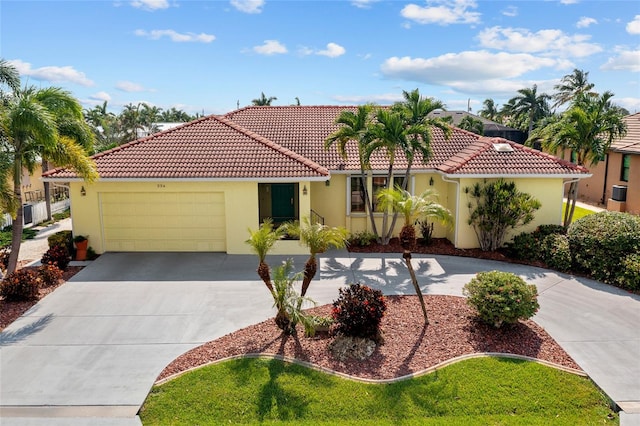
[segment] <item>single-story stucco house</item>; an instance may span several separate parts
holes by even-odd
[[[368,230],[369,225],[361,195],[360,167],[355,143],[349,143],[347,159],[338,154],[335,147],[325,149],[325,139],[339,127],[334,123],[341,111],[357,107],[329,106],[251,106],[220,116],[208,116],[95,155],[99,179],[89,185],[67,169],[50,170],[43,178],[50,182],[69,182],[74,235],[89,235],[90,244],[97,253],[125,251],[215,251],[236,254],[251,253],[246,241],[249,228],[256,229],[264,218],[271,217],[277,223],[312,215],[330,226],[343,226],[352,232]],[[413,164],[409,189],[416,194],[432,187],[440,194],[440,203],[450,209],[456,222],[453,228],[436,227],[434,236],[447,238],[460,248],[478,247],[476,235],[467,222],[469,215],[466,187],[485,180],[504,178],[515,181],[519,190],[532,194],[543,203],[534,221],[524,229],[531,229],[540,224],[560,224],[564,187],[569,181],[591,176],[585,168],[504,139],[483,137],[454,127],[452,136],[447,141],[440,129],[433,129],[432,156],[425,164],[419,158]],[[384,154],[373,158],[366,184],[372,193],[386,185],[388,162]],[[296,241],[278,241],[274,254],[302,254],[306,250]],[[406,160],[399,153],[393,168],[399,180],[404,175]]]

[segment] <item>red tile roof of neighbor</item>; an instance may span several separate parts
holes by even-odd
[[[343,110],[356,111],[357,107],[331,106],[255,106],[240,109],[221,116],[208,116],[121,146],[93,156],[101,179],[161,179],[165,178],[204,179],[228,179],[327,178],[330,170],[360,170],[356,142],[347,143],[347,159],[339,155],[335,147],[325,148],[325,139],[339,127],[334,121]],[[506,140],[485,138],[454,127],[452,137],[447,140],[440,129],[433,128],[431,147],[434,155],[424,164],[420,157],[414,160],[412,171],[436,171],[459,175],[578,175],[588,173],[584,168]],[[388,170],[388,160],[382,152],[371,158],[372,170]],[[63,180],[77,177],[74,172],[64,169],[58,169],[45,173],[46,177]],[[514,152],[496,152],[492,147],[495,142],[510,143]],[[395,170],[404,170],[407,164],[403,154],[397,154],[394,166]]]

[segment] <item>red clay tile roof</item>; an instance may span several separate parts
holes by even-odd
[[[259,135],[240,127],[236,124],[222,117],[208,116],[175,128],[146,137],[98,154],[93,157],[97,165],[100,179],[155,178],[215,179],[260,178],[318,178],[327,177],[329,173],[327,169],[312,161]],[[56,169],[45,175],[54,178],[76,178],[75,173],[64,169]]]
[[[627,126],[627,132],[626,136],[613,142],[611,146],[611,150],[625,154],[640,154],[640,113],[634,113],[636,114],[629,115],[623,118],[623,120]]]
[[[263,179],[286,178],[322,178],[328,176],[330,170],[360,170],[356,142],[347,143],[347,160],[339,155],[335,147],[325,149],[324,140],[339,127],[334,121],[343,110],[356,111],[357,107],[331,106],[251,106],[234,111],[222,116],[209,116],[96,155],[99,175],[103,179],[168,178]],[[511,142],[515,152],[507,153],[494,152],[490,139],[456,128],[448,141],[440,129],[432,128],[432,157],[424,164],[421,158],[416,158],[412,167],[414,171],[439,171],[447,174],[466,175],[550,175],[574,175],[587,174],[587,170],[557,158]],[[372,170],[388,170],[388,159],[381,153],[371,159]],[[45,174],[47,178],[62,179],[77,177],[71,171],[57,169]],[[407,168],[406,158],[398,152],[394,167],[397,172]]]

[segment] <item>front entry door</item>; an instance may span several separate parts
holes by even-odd
[[[295,184],[291,183],[286,183],[284,184],[271,184],[272,217],[275,224],[280,224],[284,222],[295,220]]]

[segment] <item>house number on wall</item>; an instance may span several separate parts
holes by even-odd
[[[157,188],[165,188],[165,185],[163,184],[157,184]]]

